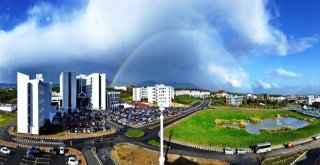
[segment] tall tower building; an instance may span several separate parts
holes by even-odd
[[[77,91],[76,73],[74,72],[62,72],[60,76],[60,94],[62,97],[62,106],[64,110],[65,113],[68,114],[74,112],[76,107],[76,89]]]
[[[88,75],[86,78],[86,87],[87,97],[91,98],[90,99],[90,107],[93,109],[106,109],[106,74],[95,73]]]
[[[18,109],[17,116],[17,130],[19,133],[38,134],[40,129],[45,123],[48,120],[50,120],[51,98],[51,83],[45,83],[43,78],[41,74],[37,74],[35,79],[30,79],[29,76],[18,72],[17,75],[17,105]]]

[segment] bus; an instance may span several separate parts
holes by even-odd
[[[264,142],[266,143],[261,143],[257,144],[256,149],[256,153],[259,153],[257,154],[262,153],[263,153],[271,151],[271,143],[269,142]]]

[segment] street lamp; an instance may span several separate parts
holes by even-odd
[[[164,149],[163,142],[163,112],[165,108],[162,106],[162,103],[159,108],[161,113],[160,116],[160,156],[159,161],[160,165],[164,165],[165,160],[163,152],[163,147]]]

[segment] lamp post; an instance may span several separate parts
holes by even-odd
[[[164,108],[161,104],[159,108],[161,113],[160,116],[160,156],[159,161],[160,165],[164,165],[165,160],[163,152],[164,145],[163,142],[163,112],[165,108]]]

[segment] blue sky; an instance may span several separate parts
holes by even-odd
[[[127,1],[101,0],[92,1],[80,0],[59,1],[41,0],[2,0],[0,4],[0,82],[14,83],[16,79],[16,72],[20,71],[28,74],[43,73],[47,81],[57,83],[60,72],[66,70],[73,70],[79,73],[105,72],[109,80],[133,83],[137,83],[152,80],[158,82],[188,82],[200,87],[213,90],[224,89],[228,91],[260,93],[301,94],[320,94],[320,79],[318,72],[318,66],[320,47],[320,19],[317,12],[320,6],[320,2],[315,0],[296,1],[298,0],[216,0],[212,1],[182,0],[173,1],[165,0],[154,1],[132,0]]]

